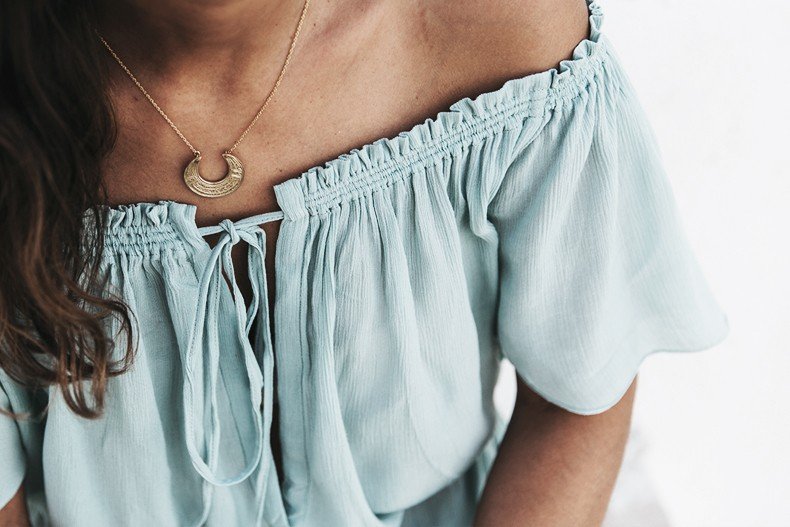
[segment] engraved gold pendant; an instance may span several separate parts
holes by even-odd
[[[238,158],[231,154],[227,153],[221,154],[229,168],[226,174],[222,179],[215,181],[209,181],[203,178],[199,172],[199,164],[202,157],[198,152],[193,160],[189,163],[184,171],[184,181],[188,188],[196,194],[205,197],[213,198],[226,196],[235,191],[241,184],[244,174],[244,170],[241,162]]]

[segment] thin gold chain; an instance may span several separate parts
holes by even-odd
[[[230,154],[237,148],[257,121],[266,108],[276,92],[283,78],[290,61],[298,39],[309,5],[310,0],[305,0],[296,29],[282,67],[278,76],[272,88],[257,113],[243,132],[233,145],[225,153]],[[201,153],[190,142],[155,101],[100,33],[96,31],[98,37],[115,60],[131,79],[143,94],[179,137],[190,149],[196,157]]]

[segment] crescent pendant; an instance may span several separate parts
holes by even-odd
[[[239,159],[233,155],[228,153],[221,154],[228,167],[228,171],[224,177],[217,181],[209,181],[203,178],[199,172],[199,165],[201,158],[200,154],[196,155],[194,159],[189,163],[184,171],[184,179],[185,183],[190,190],[199,195],[205,197],[213,198],[225,196],[235,191],[240,185],[242,181],[244,173],[243,167]]]

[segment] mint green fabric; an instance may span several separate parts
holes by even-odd
[[[10,499],[24,477],[34,525],[95,526],[148,525],[384,526],[469,525],[505,427],[494,406],[492,394],[503,357],[509,359],[525,382],[551,402],[577,414],[606,411],[622,397],[646,356],[657,351],[699,351],[721,342],[728,332],[727,318],[712,295],[689,246],[651,128],[611,46],[601,32],[602,13],[597,2],[589,2],[591,33],[558,68],[508,81],[500,89],[454,103],[450,110],[390,139],[381,139],[275,186],[279,211],[198,229],[194,206],[167,200],[110,207],[102,268],[113,292],[125,299],[137,319],[133,336],[139,345],[132,370],[110,381],[105,416],[87,421],[68,411],[58,390],[30,391],[0,373],[0,406],[17,412],[49,410],[45,420],[15,421],[0,415],[0,505]],[[264,279],[265,234],[258,224],[282,218],[275,259],[277,289],[270,296]],[[237,288],[229,252],[235,244],[247,244],[254,295],[248,307]],[[281,485],[273,466],[270,438],[274,399],[279,407],[285,478]],[[223,233],[213,249],[202,236],[213,232]],[[274,302],[274,335],[269,334],[269,302]]]

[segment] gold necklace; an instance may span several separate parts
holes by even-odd
[[[199,164],[202,158],[200,151],[194,148],[184,135],[164,112],[102,36],[96,31],[100,40],[115,60],[127,74],[143,94],[180,138],[189,148],[195,156],[184,169],[183,178],[185,183],[189,189],[200,196],[212,198],[225,196],[233,192],[240,186],[244,173],[243,166],[239,158],[232,153],[246,136],[270,102],[281,82],[291,58],[304,20],[309,6],[309,0],[305,0],[298,23],[287,54],[282,67],[273,87],[255,116],[233,145],[221,155],[229,168],[225,176],[217,181],[208,181],[199,174]]]

